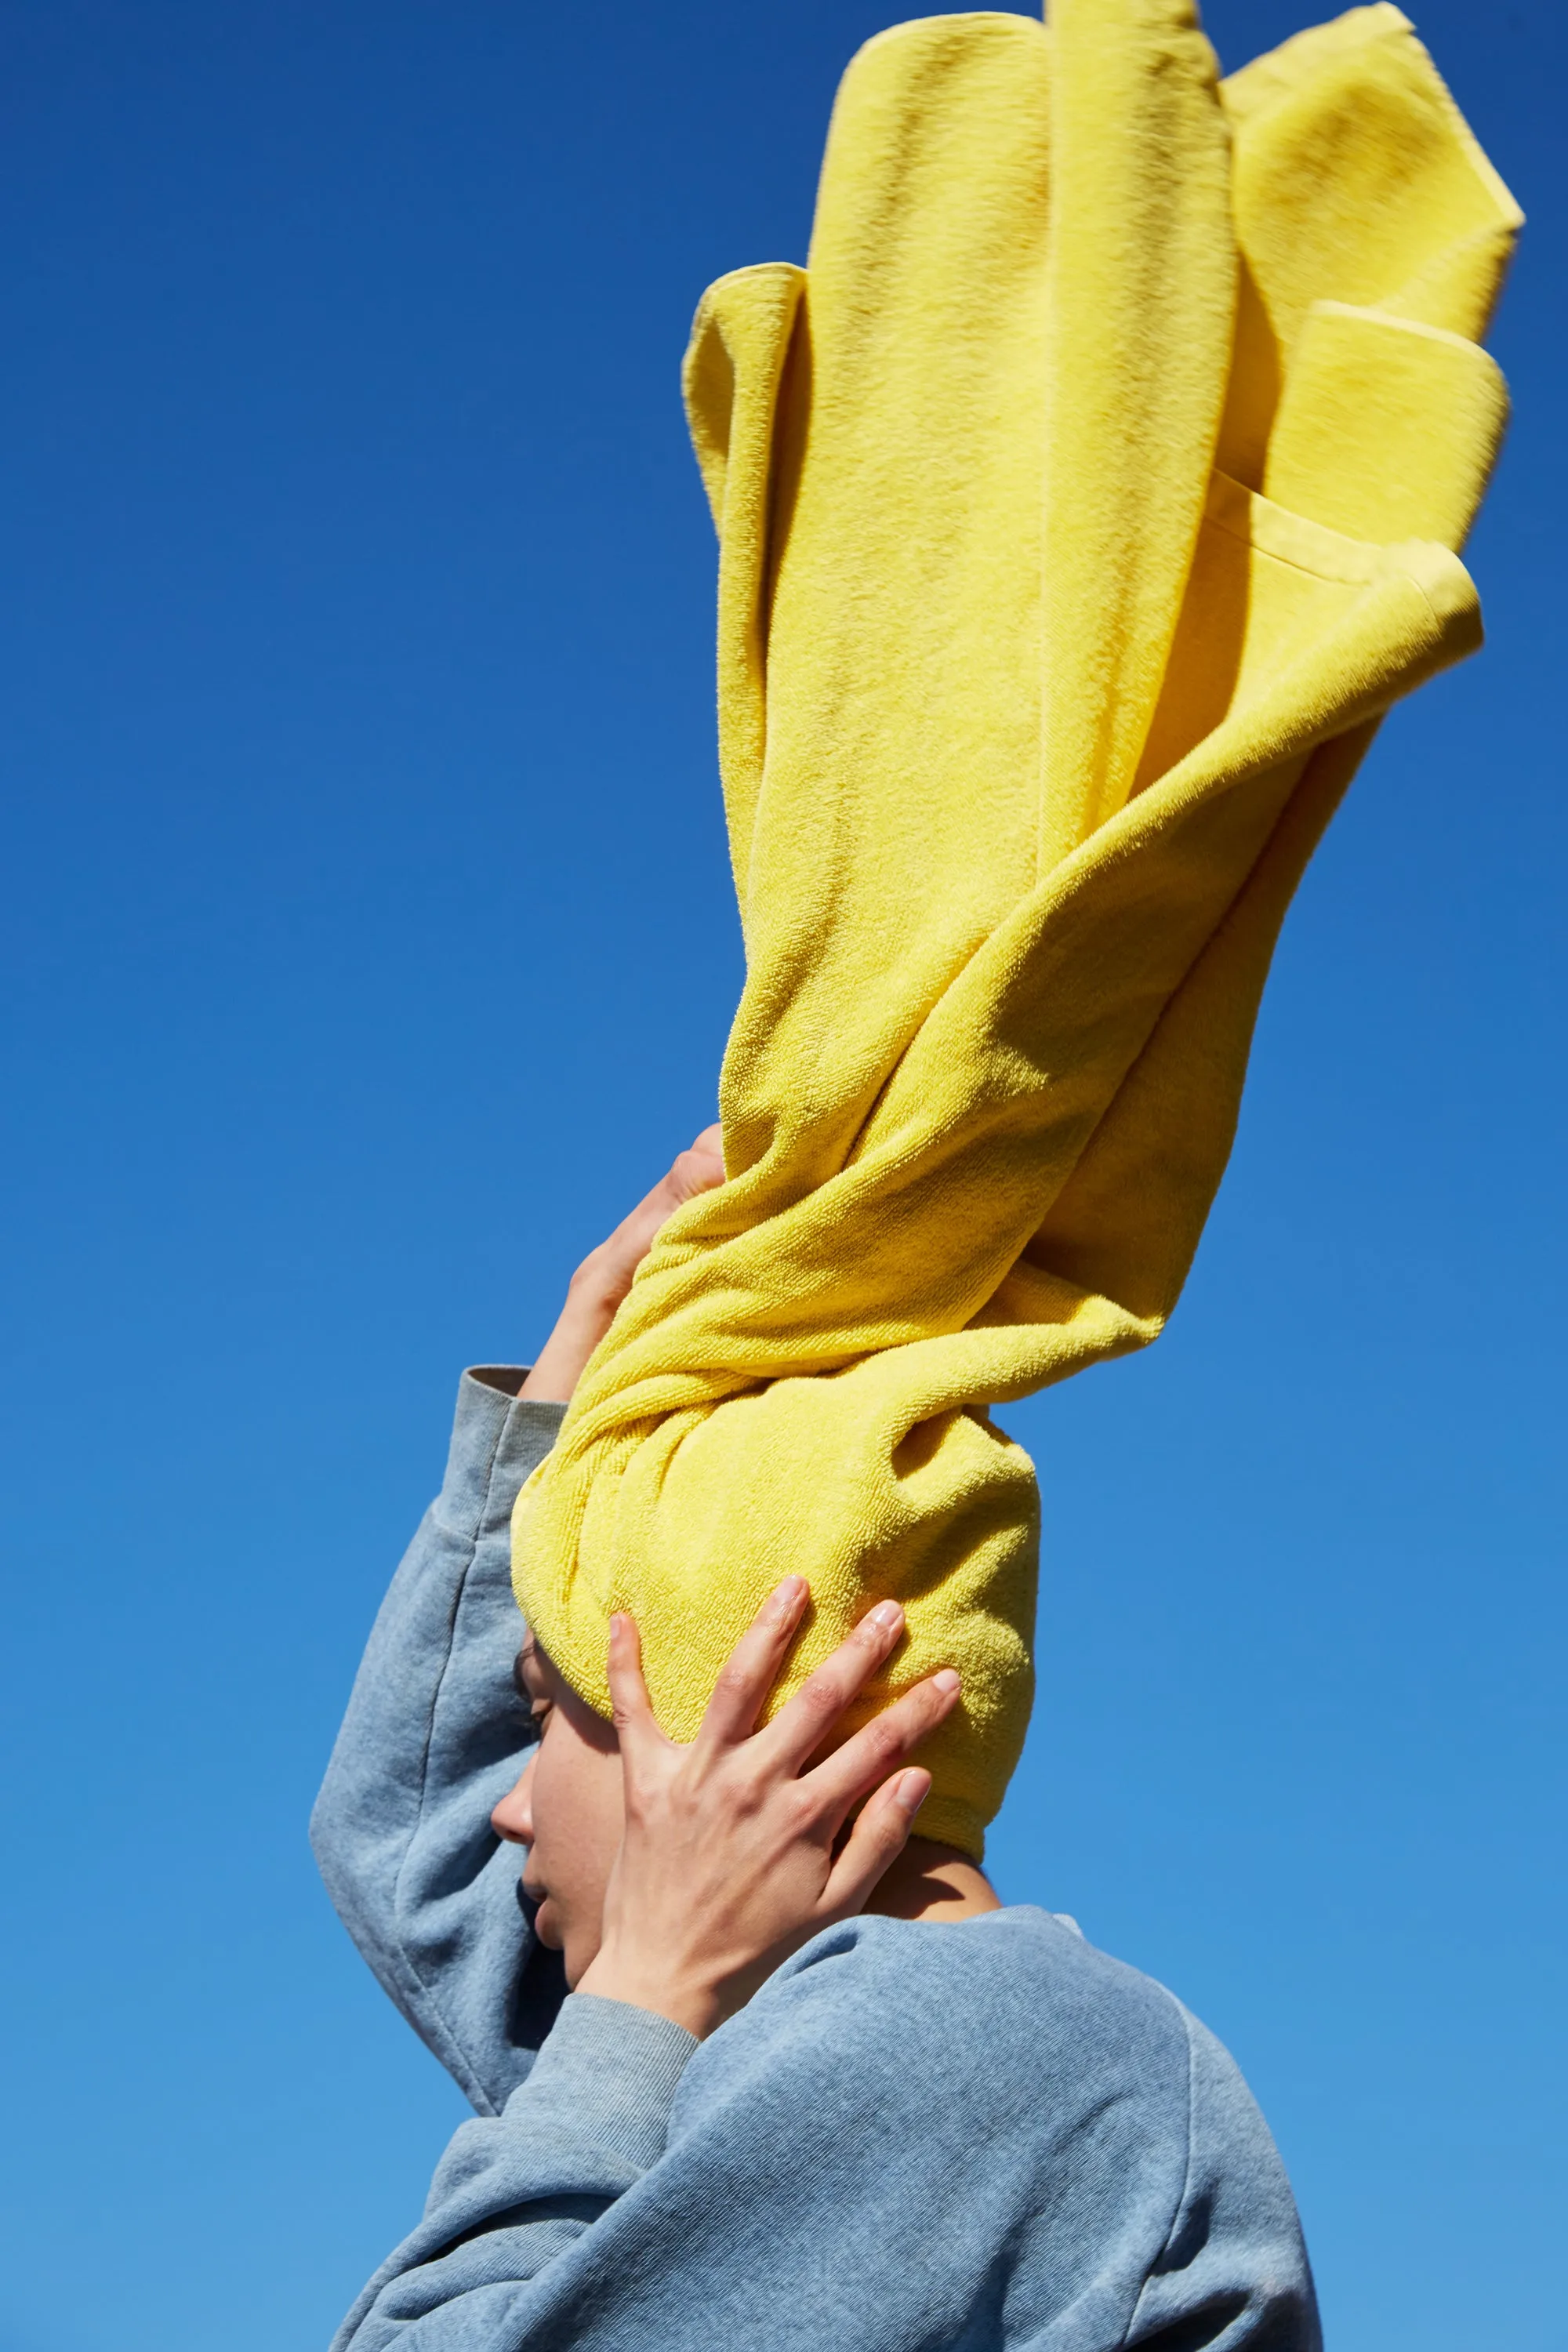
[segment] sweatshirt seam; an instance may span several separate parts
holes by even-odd
[[[493,2116],[499,2113],[455,2032],[437,1992],[417,1963],[404,1930],[404,1885],[408,1865],[422,1830],[427,1803],[429,1769],[436,1719],[452,1664],[457,1623],[468,1578],[477,1558],[493,1483],[496,1465],[510,1412],[508,1406],[499,1417],[485,1461],[480,1502],[467,1545],[467,1557],[454,1586],[447,1618],[446,1652],[427,1712],[419,1765],[418,1790],[413,1822],[394,1879],[392,1916],[400,1957],[422,2000],[458,2062],[452,2068],[475,2105],[474,2092],[478,2091],[484,2103],[481,2111]]]
[[[1168,2225],[1152,2261],[1149,2263],[1116,2347],[1116,2352],[1125,2352],[1148,2295],[1152,2278],[1168,2253],[1187,2205],[1193,2179],[1195,2109],[1195,2056],[1191,2017],[1182,2003],[1166,1990],[1165,1996],[1180,2018],[1183,2025],[1186,2055],[1187,2099],[1184,2164],[1182,2180]]]

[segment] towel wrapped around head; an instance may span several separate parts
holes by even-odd
[[[721,278],[700,307],[685,371],[690,427],[719,530],[720,751],[748,970],[720,1087],[728,1181],[669,1221],[577,1389],[553,1452],[518,1499],[513,1581],[530,1623],[575,1689],[603,1710],[608,1614],[636,1615],[656,1710],[672,1737],[691,1738],[728,1650],[780,1576],[807,1575],[814,1606],[780,1701],[878,1598],[904,1603],[909,1638],[845,1729],[941,1664],[962,1670],[963,1706],[921,1753],[935,1779],[917,1828],[978,1855],[1020,1748],[1030,1706],[1039,1500],[1032,1465],[987,1410],[1155,1338],[1176,1300],[1229,1151],[1258,998],[1289,898],[1385,709],[1479,643],[1476,594],[1458,555],[1500,438],[1506,398],[1481,335],[1521,218],[1398,8],[1359,7],[1223,81],[1184,0],[1058,0],[1047,27],[1010,14],[934,16],[881,34],[849,66],[830,129],[807,269],[772,264]]]

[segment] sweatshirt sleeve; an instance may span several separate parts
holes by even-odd
[[[537,1946],[519,1897],[520,1855],[489,1830],[489,1812],[520,1774],[534,1733],[510,1679],[522,1629],[510,1581],[510,1519],[517,1491],[552,1444],[564,1407],[516,1399],[521,1371],[498,1369],[463,1375],[444,1482],[397,1570],[374,1626],[311,1821],[311,1843],[333,1905],[382,1986],[483,2116],[497,2115],[527,2071],[564,1994],[558,1956]]]
[[[437,2169],[421,2224],[370,2281],[335,2337],[331,2352],[381,2352],[393,2344],[420,2352],[491,2352],[542,2342],[534,2284],[542,2273],[656,2166],[663,2151],[672,2101],[697,2040],[679,2025],[636,2007],[588,1995],[569,1995],[526,2081],[510,2095],[502,2117],[461,2126]]]
[[[1187,2159],[1183,2185],[1164,2242],[1147,2270],[1126,2339],[1127,2352],[1226,2352],[1242,2345],[1258,2351],[1321,2352],[1321,2337],[1311,2272],[1290,2187],[1267,2125],[1230,2053],[1203,2024],[1171,1997],[1186,2030],[1188,2055]]]

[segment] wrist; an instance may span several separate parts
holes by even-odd
[[[519,1391],[520,1398],[568,1402],[585,1365],[614,1318],[615,1305],[585,1290],[580,1293],[569,1290],[567,1300],[555,1325]]]
[[[682,1983],[671,1976],[603,1948],[571,1990],[646,2011],[683,2028],[700,2041],[706,2039],[728,2013],[710,1987]]]

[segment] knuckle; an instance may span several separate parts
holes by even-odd
[[[798,1783],[787,1799],[783,1809],[792,1840],[797,1842],[816,1832],[827,1820],[834,1808],[826,1794]]]
[[[905,1742],[903,1733],[898,1723],[888,1715],[874,1720],[865,1734],[868,1759],[873,1766],[879,1767],[902,1753]]]

